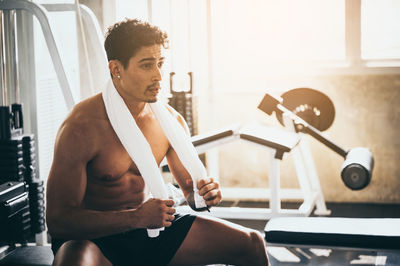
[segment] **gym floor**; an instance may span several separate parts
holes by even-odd
[[[269,247],[267,248],[272,266],[329,265],[377,265],[396,266],[400,265],[400,251],[396,252],[392,252],[339,249],[317,248],[291,247]],[[400,218],[400,204],[380,204],[358,203],[327,203],[327,208],[331,210],[331,217],[369,218]],[[265,225],[267,221],[247,220],[230,220],[233,222],[260,231],[263,235]],[[256,207],[265,207],[266,203],[248,202],[241,202],[237,206]],[[297,203],[282,203],[282,208],[296,208],[300,205]],[[229,202],[223,202],[225,206],[237,205],[237,204]]]

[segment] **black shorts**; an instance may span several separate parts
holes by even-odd
[[[155,238],[149,238],[146,229],[136,229],[123,233],[89,240],[97,245],[104,255],[114,266],[131,265],[155,265],[159,266],[168,264],[173,257],[185,238],[193,223],[196,217],[191,215],[181,215],[177,214],[171,226],[160,232],[159,236]],[[52,248],[54,255],[63,244],[69,240],[56,239],[52,239]]]

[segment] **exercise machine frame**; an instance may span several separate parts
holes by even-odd
[[[213,207],[210,212],[205,214],[221,218],[232,219],[243,219],[266,220],[273,217],[290,216],[309,216],[315,208],[314,213],[318,215],[329,215],[330,213],[326,206],[313,159],[306,139],[304,135],[295,133],[294,127],[290,119],[285,118],[285,125],[290,131],[280,129],[261,125],[248,125],[241,128],[237,125],[230,128],[199,135],[192,138],[194,144],[199,154],[203,153],[211,149],[216,149],[220,146],[227,143],[238,140],[242,140],[268,149],[270,154],[269,167],[270,171],[269,176],[270,189],[248,188],[221,188],[223,196],[228,194],[227,198],[239,200],[249,198],[253,198],[257,195],[264,200],[269,200],[269,207],[261,208],[239,207]],[[300,187],[299,189],[285,189],[281,188],[280,175],[280,164],[285,153],[290,153],[292,155]],[[303,202],[298,209],[282,209],[281,202],[285,200],[302,200]],[[195,213],[187,206],[178,206],[177,211],[185,213]],[[218,172],[209,173],[209,175],[218,178]],[[211,169],[218,169],[218,165],[212,165]],[[235,197],[235,194],[240,194],[242,197]]]

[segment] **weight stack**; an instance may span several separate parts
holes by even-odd
[[[172,91],[171,93],[172,97],[169,98],[169,105],[173,107],[176,111],[182,115],[186,122],[189,128],[191,136],[198,135],[198,101],[197,96],[195,96],[190,92],[181,91],[179,92]],[[199,157],[203,164],[206,165],[206,161],[205,154],[200,154]],[[163,167],[163,171],[169,171],[169,168],[167,167]]]
[[[36,181],[37,180],[36,171],[35,164],[36,166],[35,153],[35,146],[34,135],[25,135],[22,137],[23,159],[25,169],[24,174],[24,180],[29,184]]]
[[[29,199],[26,186],[24,182],[7,182],[0,185],[0,242],[4,242],[8,244],[18,243],[25,244],[32,234],[31,231],[31,227],[29,203]]]
[[[29,203],[22,216],[17,216],[11,219],[12,223],[17,224],[21,223],[25,224],[22,228],[26,228],[26,223],[29,223],[29,231],[32,231],[31,235],[45,231],[44,212],[44,190],[43,181],[40,182],[37,177],[35,165],[36,165],[35,154],[35,142],[33,134],[23,134],[22,108],[21,105],[13,104],[11,112],[9,107],[3,105],[0,109],[0,181],[2,183],[11,181],[20,182],[24,181],[27,186],[27,196]]]
[[[0,142],[0,183],[3,183],[7,181],[24,181],[25,166],[24,163],[24,153],[22,140],[22,136],[17,136],[19,137],[14,137],[10,139],[1,139]]]
[[[29,196],[31,220],[31,229],[33,234],[41,233],[41,232],[45,231],[45,214],[44,191],[44,184],[43,180],[38,180],[29,184]]]
[[[172,96],[169,100],[169,104],[178,112],[182,115],[186,122],[190,130],[191,137],[198,134],[198,130],[197,101],[197,97],[191,93],[182,91],[179,92],[171,91]]]
[[[18,136],[14,136],[9,139],[0,139],[0,183],[3,183],[7,181],[15,181],[20,182],[25,181],[29,183],[36,179],[35,163],[35,152],[33,135],[20,135]]]

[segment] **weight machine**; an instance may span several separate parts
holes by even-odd
[[[47,247],[37,247],[47,245],[47,234],[45,230],[44,209],[44,181],[39,178],[36,168],[37,158],[35,147],[35,139],[33,134],[25,134],[24,129],[18,72],[17,17],[21,15],[21,10],[25,11],[37,18],[40,24],[67,107],[70,111],[75,103],[71,91],[52,32],[48,18],[48,10],[53,12],[62,11],[76,11],[77,5],[73,4],[55,4],[41,5],[25,0],[5,0],[0,2],[0,35],[1,39],[0,60],[1,101],[0,112],[0,219],[2,227],[0,229],[0,258],[10,254],[0,264],[13,263],[14,256],[20,264],[22,256],[31,259],[33,251],[36,257],[43,264],[51,264],[53,257],[51,250]],[[80,5],[83,20],[88,29],[88,38],[93,43],[101,43],[101,38],[100,28],[93,13],[87,7]],[[98,60],[105,59],[104,51],[100,49],[95,50]],[[36,247],[27,246],[27,242],[34,236]],[[15,244],[21,244],[21,248],[15,248]]]
[[[335,114],[334,105],[328,96],[316,90],[308,88],[297,88],[286,92],[280,97],[276,97],[267,93],[257,107],[269,115],[275,112],[278,120],[287,130],[260,125],[251,125],[232,127],[192,137],[193,142],[199,153],[203,152],[229,142],[240,139],[265,147],[270,150],[270,171],[269,175],[270,189],[243,189],[239,188],[227,189],[222,188],[223,195],[229,194],[233,198],[235,193],[245,195],[249,198],[258,195],[269,200],[270,208],[264,208],[213,207],[210,214],[221,218],[240,219],[255,219],[266,220],[273,217],[286,216],[309,216],[315,208],[315,215],[329,215],[330,211],[326,207],[318,176],[313,159],[305,134],[310,135],[343,157],[345,161],[342,166],[341,177],[346,186],[353,190],[360,190],[367,186],[370,182],[373,166],[373,158],[371,152],[366,148],[358,147],[347,151],[336,144],[323,135],[321,131],[328,129],[334,120]],[[292,154],[300,189],[281,189],[280,184],[280,174],[279,167],[280,161],[286,153]],[[281,203],[282,199],[300,200],[304,201],[298,209],[281,209]],[[180,210],[186,212],[192,212],[184,205]]]
[[[287,127],[291,127],[295,132],[308,134],[313,137],[344,158],[345,160],[342,166],[341,175],[342,179],[346,186],[353,190],[360,190],[366,187],[370,183],[374,162],[373,157],[368,148],[361,147],[353,148],[349,150],[344,149],[323,135],[321,131],[325,130],[332,124],[334,116],[334,108],[333,104],[328,97],[317,91],[309,88],[297,88],[284,93],[281,98],[266,94],[258,107],[270,116],[274,111],[278,120]],[[327,113],[327,118],[323,115]]]

